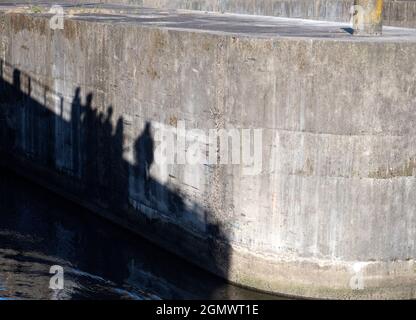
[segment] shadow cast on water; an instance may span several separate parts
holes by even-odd
[[[66,199],[54,194],[32,182],[0,168],[0,208],[1,212],[0,235],[0,299],[115,299],[277,299],[275,297],[228,285],[220,279],[155,246],[139,237],[102,219]],[[65,290],[55,292],[47,287],[50,277],[49,270],[52,265],[61,265],[65,271]]]
[[[87,93],[83,99],[83,88],[77,87],[69,99],[41,83],[36,78],[1,60],[0,67],[0,150],[10,166],[20,171],[18,164],[22,159],[24,174],[33,171],[37,181],[43,181],[57,190],[73,195],[83,203],[92,204],[95,211],[106,212],[105,216],[111,220],[135,230],[160,245],[209,270],[223,278],[227,278],[230,252],[226,234],[220,224],[212,222],[211,213],[197,203],[185,198],[177,188],[160,182],[151,175],[151,168],[155,161],[154,156],[155,144],[151,122],[146,122],[142,131],[132,145],[133,162],[125,160],[126,136],[125,131],[126,121],[121,117],[114,119],[114,110],[112,106],[93,106],[94,97],[92,93]],[[194,232],[187,232],[188,227],[199,233],[196,237]],[[206,288],[215,292],[214,288]],[[200,217],[205,217],[202,223]]]

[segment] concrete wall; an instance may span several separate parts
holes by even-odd
[[[233,23],[232,19],[214,26],[216,31],[200,32],[202,17],[193,16],[194,26],[176,14],[170,16],[177,28],[108,17],[89,16],[66,18],[63,31],[49,29],[49,16],[9,13],[0,15],[0,40],[1,80],[0,113],[3,160],[14,168],[121,225],[135,231],[192,262],[236,283],[268,291],[311,297],[360,298],[415,298],[416,216],[416,179],[415,111],[416,34],[383,38],[355,39],[343,35],[333,38],[304,36],[301,26],[298,35],[264,37],[259,29],[250,34],[253,23],[248,20],[245,31],[227,33],[224,25]],[[188,128],[204,129],[239,128],[262,128],[262,170],[254,175],[245,174],[242,165],[157,165],[154,153],[157,143],[154,134],[160,124],[175,128],[182,119]],[[149,19],[153,19],[159,12],[149,12]],[[268,22],[260,19],[254,25]]]
[[[142,5],[147,7],[197,10],[247,14],[310,19],[336,21],[350,21],[351,15],[351,7],[355,1],[351,0],[109,0],[108,3],[125,3]],[[416,27],[416,0],[385,0],[384,23],[390,26]]]
[[[78,5],[83,4],[93,5],[95,3],[105,3],[137,5],[151,8],[172,9],[181,9],[218,12],[227,13],[234,13],[283,17],[349,22],[351,18],[351,8],[354,2],[353,0],[91,0],[87,1],[83,0],[64,0],[64,2]],[[416,0],[384,0],[384,25],[415,28],[416,26]],[[32,4],[48,2],[43,0],[32,0]],[[24,0],[16,0],[12,3],[24,3]],[[0,3],[11,3],[7,0],[0,0]]]

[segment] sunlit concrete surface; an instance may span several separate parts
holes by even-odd
[[[4,5],[0,7],[1,108],[3,161],[25,174],[121,225],[135,231],[195,264],[238,284],[266,291],[304,297],[339,298],[414,298],[416,242],[415,117],[416,31],[385,26],[382,37],[352,37],[349,24],[280,18],[148,9],[121,5],[65,6],[64,30],[50,28],[49,6]],[[157,144],[154,133],[161,124],[176,128],[182,120],[191,129],[259,129],[262,133],[260,170],[251,175],[240,165],[158,165],[154,155]]]
[[[222,13],[230,13],[271,16],[308,19],[331,21],[349,22],[351,19],[352,7],[355,0],[79,0],[75,1],[71,0],[67,0],[66,2],[79,5],[90,5],[96,3],[104,2],[135,5],[151,8],[168,9],[184,9],[202,11],[208,11]],[[384,0],[384,10],[383,19],[385,25],[407,27],[416,27],[416,0]],[[7,3],[25,3],[21,0],[13,1],[7,0],[0,0],[0,2]],[[31,4],[42,3],[48,3],[44,0],[32,0]]]

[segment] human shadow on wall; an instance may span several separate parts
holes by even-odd
[[[69,194],[107,218],[133,230],[154,242],[192,262],[224,278],[228,278],[228,271],[230,252],[226,233],[221,224],[214,219],[211,211],[185,197],[175,183],[168,185],[160,182],[152,176],[151,169],[154,164],[155,142],[153,138],[151,121],[145,122],[144,128],[137,138],[129,144],[133,147],[133,161],[127,161],[125,155],[126,141],[125,126],[127,125],[122,116],[114,120],[114,107],[94,104],[93,93],[88,93],[82,100],[82,89],[77,86],[70,101],[65,101],[63,93],[58,93],[36,80],[36,78],[0,60],[0,150],[10,166],[27,171],[35,177]],[[207,286],[207,290],[214,296],[216,288]]]

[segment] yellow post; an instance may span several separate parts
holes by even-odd
[[[354,0],[354,10],[353,23],[354,35],[369,35],[367,36],[376,35],[382,35],[383,5],[383,0]]]

